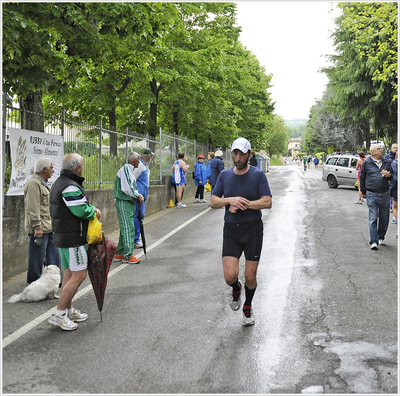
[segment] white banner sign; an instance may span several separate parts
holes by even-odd
[[[13,128],[9,128],[10,145],[11,153],[11,175],[10,186],[7,195],[24,195],[24,187],[29,178],[34,174],[34,165],[36,160],[41,157],[47,157],[53,162],[54,170],[54,174],[48,181],[49,188],[53,184],[60,174],[61,167],[64,156],[64,150],[63,137],[44,133]]]

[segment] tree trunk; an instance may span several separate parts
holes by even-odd
[[[118,153],[118,137],[117,133],[110,133],[110,155],[113,156],[117,157]],[[111,130],[116,131],[116,127],[117,125],[115,104],[113,104],[111,109],[109,112],[109,125]]]
[[[370,124],[369,120],[367,120],[361,124],[364,131],[365,140],[366,144],[366,152],[369,152],[371,144],[370,129]]]
[[[151,82],[150,83],[151,91],[154,96],[155,101],[152,103],[150,103],[150,116],[151,124],[149,130],[150,135],[152,136],[156,136],[157,132],[157,116],[158,100],[159,92],[161,88],[157,86],[157,81],[153,78]]]
[[[20,108],[22,110],[20,113],[21,128],[23,129],[40,132],[44,132],[44,118],[43,114],[42,93],[41,91],[31,91],[26,98],[19,97],[18,99]]]

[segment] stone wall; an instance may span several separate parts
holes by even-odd
[[[29,239],[24,229],[24,196],[5,196],[4,201],[2,239],[3,244],[2,259],[2,269],[3,281],[21,273],[27,270],[28,266],[28,251]],[[103,229],[106,234],[115,231],[119,229],[117,215],[113,195],[113,190],[87,190],[89,202],[99,208],[102,213],[101,221],[103,225]],[[150,186],[148,199],[146,203],[146,216],[149,216],[167,207],[170,199],[174,199],[174,190],[170,182],[170,177],[164,177],[162,185]],[[185,186],[184,200],[194,197],[196,187],[190,173],[188,174],[186,188]]]

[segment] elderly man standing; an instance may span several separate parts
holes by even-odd
[[[60,175],[53,185],[50,192],[50,208],[55,244],[59,247],[64,274],[61,291],[61,296],[55,312],[48,321],[52,325],[59,327],[64,330],[74,330],[78,327],[77,322],[87,321],[88,315],[77,310],[72,307],[72,301],[79,287],[86,277],[88,261],[87,248],[87,231],[89,222],[94,216],[101,217],[101,211],[89,203],[83,185],[84,180],[82,176],[84,167],[84,160],[79,154],[73,153],[65,156]]]
[[[378,143],[371,146],[371,157],[369,157],[363,162],[360,175],[360,189],[364,198],[366,197],[369,210],[369,218],[370,248],[377,251],[378,245],[383,245],[389,222],[390,204],[390,198],[389,183],[393,178],[393,170],[391,164],[387,159],[383,158],[382,148]]]
[[[149,190],[150,174],[150,170],[147,164],[151,161],[153,154],[150,148],[145,148],[141,150],[140,157],[140,162],[137,168],[134,169],[136,179],[136,183],[138,191],[144,198],[140,205],[137,201],[136,204],[136,209],[134,219],[135,232],[134,247],[137,248],[141,248],[144,246],[140,240],[140,223],[138,219],[138,214],[140,210],[143,220],[145,216],[145,203],[147,199]]]
[[[114,185],[114,197],[116,201],[116,206],[120,229],[118,248],[114,260],[134,264],[138,264],[141,260],[137,258],[133,255],[135,232],[134,219],[137,201],[141,202],[144,200],[143,195],[138,192],[136,184],[134,169],[138,167],[140,162],[139,155],[137,152],[129,152],[127,160],[127,164],[120,168],[117,173]]]
[[[41,157],[35,162],[34,169],[34,173],[24,187],[25,230],[29,236],[29,260],[27,276],[27,281],[29,284],[39,279],[42,273],[42,267],[46,259],[46,265],[53,265],[60,266],[60,257],[58,248],[54,245],[54,239],[52,229],[50,211],[50,189],[47,183],[54,172],[53,163],[48,157]]]

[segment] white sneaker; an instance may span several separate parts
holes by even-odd
[[[363,203],[362,200],[357,200],[359,201],[355,201],[354,204],[362,204]]]
[[[134,243],[134,248],[142,248],[143,246],[142,242],[139,241]]]
[[[73,314],[68,315],[68,317],[71,321],[76,322],[82,322],[87,320],[88,318],[88,314],[80,312],[79,310],[74,309],[72,313]]]
[[[181,208],[186,208],[187,206],[187,205],[181,202],[179,203]]]
[[[372,243],[370,247],[372,251],[373,250],[378,250],[378,245],[376,243]]]
[[[198,203],[201,201],[197,198],[195,198],[194,201],[194,203]]]
[[[65,312],[62,316],[57,316],[54,314],[48,319],[48,323],[54,326],[62,328],[64,330],[68,331],[75,330],[78,326],[79,325],[70,320],[68,316],[67,316]]]
[[[385,245],[385,241],[383,240],[379,240],[379,245]]]
[[[253,315],[252,308],[251,306],[243,306],[243,320],[242,322],[243,326],[251,326],[255,324],[255,320]]]
[[[393,216],[392,220],[391,221],[392,224],[397,224],[397,220],[396,217]]]
[[[207,200],[203,199],[199,201],[202,203],[207,203]]]

